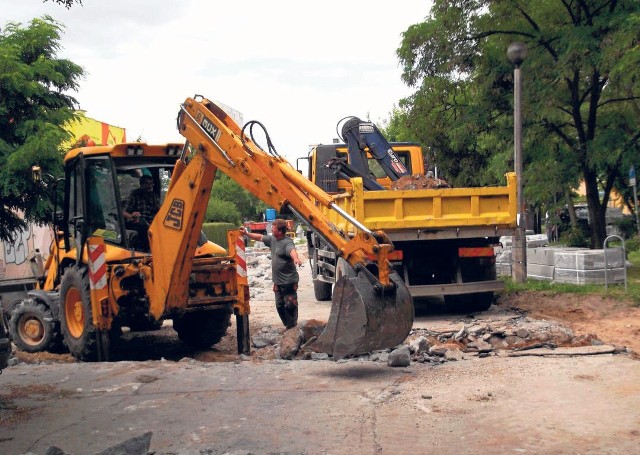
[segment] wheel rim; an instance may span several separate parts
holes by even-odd
[[[22,341],[31,346],[35,346],[42,342],[45,332],[44,327],[42,323],[39,319],[34,316],[29,316],[23,318],[20,323],[19,329],[19,333],[21,337]]]
[[[68,331],[74,338],[78,338],[84,333],[85,319],[85,313],[81,295],[78,289],[72,287],[67,291],[64,304],[65,316]]]

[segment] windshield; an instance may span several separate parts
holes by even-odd
[[[122,234],[120,226],[120,211],[118,207],[113,175],[108,157],[96,157],[86,159],[86,173],[88,198],[87,203],[87,222],[90,232],[94,235],[101,236],[109,240],[120,243],[122,240]]]

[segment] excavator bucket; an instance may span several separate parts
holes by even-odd
[[[365,272],[356,273],[352,268],[349,273],[342,275],[337,281],[334,287],[331,312],[325,329],[318,338],[310,347],[314,350],[325,352],[336,360],[353,355],[364,354],[375,350],[392,348],[404,341],[412,327],[414,315],[414,308],[411,296],[404,283],[394,271],[390,275],[390,279],[395,285],[395,289],[377,292]]]

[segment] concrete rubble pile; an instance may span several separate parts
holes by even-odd
[[[551,355],[580,355],[628,352],[626,348],[606,345],[593,335],[575,336],[571,330],[551,321],[536,321],[524,316],[505,317],[501,315],[494,318],[480,320],[466,319],[460,322],[460,328],[454,331],[448,330],[442,331],[422,329],[413,329],[403,344],[393,349],[373,352],[343,361],[364,361],[383,362],[391,366],[408,366],[411,362],[439,364],[449,361],[455,361],[494,356]],[[270,326],[262,327],[260,333],[252,335],[252,341],[255,357],[264,360],[329,360],[328,354],[315,352],[309,347],[324,328],[325,321],[309,320],[300,322],[297,327],[287,330]]]
[[[492,356],[551,355],[559,348],[591,347],[585,351],[566,351],[575,355],[626,352],[624,347],[607,346],[594,336],[575,336],[571,330],[555,322],[534,320],[520,314],[512,315],[499,308],[475,317],[462,318],[458,323],[456,330],[445,329],[441,330],[413,329],[403,344],[393,349],[373,352],[343,361],[364,361],[383,362],[391,366],[407,366],[412,362],[440,364],[445,362]],[[327,353],[314,352],[310,347],[323,330],[326,322],[312,319],[299,322],[297,327],[287,330],[283,327],[265,326],[251,337],[254,357],[265,360],[329,360]],[[258,245],[248,256],[251,297],[271,299],[271,264],[268,252]]]

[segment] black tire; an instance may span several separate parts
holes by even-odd
[[[181,317],[173,319],[173,326],[180,340],[193,347],[199,349],[208,349],[221,340],[226,334],[230,324],[231,312],[224,310],[211,311],[192,313],[188,313]]]
[[[326,301],[331,300],[332,296],[332,288],[333,284],[331,283],[320,281],[318,278],[318,262],[317,249],[315,248],[309,247],[309,257],[312,258],[312,278],[314,289],[314,296],[317,301]]]
[[[486,311],[490,308],[493,302],[494,296],[493,292],[487,292],[483,293],[478,293],[462,295],[449,295],[445,296],[445,304],[450,307],[450,309],[456,312],[466,312],[473,313]]]
[[[7,367],[10,358],[12,354],[12,347],[11,342],[9,339],[8,333],[5,328],[4,311],[0,305],[0,374],[3,369]]]
[[[60,296],[60,317],[61,330],[65,342],[71,354],[78,359],[86,361],[94,361],[98,359],[97,329],[93,324],[89,283],[86,267],[73,266],[66,269],[61,281]]]
[[[11,313],[9,321],[9,329],[12,340],[23,351],[32,353],[50,350],[59,346],[60,336],[50,308],[42,302],[30,298],[23,300],[14,307]]]
[[[317,279],[313,279],[314,294],[317,301],[326,301],[331,300],[332,296],[332,283],[323,282]]]

